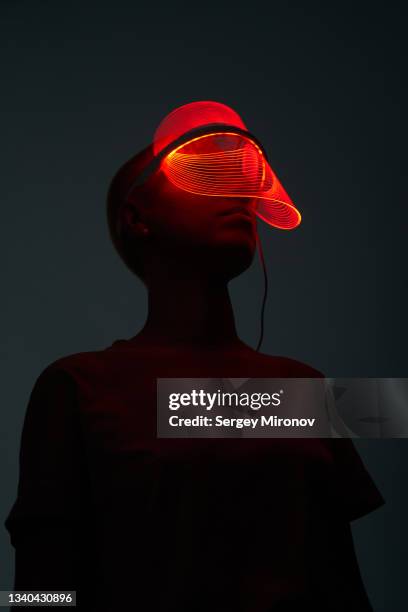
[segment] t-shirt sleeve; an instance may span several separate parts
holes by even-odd
[[[68,589],[76,587],[77,568],[81,553],[79,545],[81,529],[87,506],[87,488],[83,457],[83,449],[75,380],[67,372],[49,365],[38,378],[32,390],[24,418],[19,457],[19,476],[17,497],[4,523],[16,552],[15,569],[15,590]]]
[[[331,483],[331,488],[335,503],[340,512],[348,521],[352,521],[369,513],[383,505],[385,501],[364,464],[351,439],[347,438],[334,438],[329,440],[333,459],[333,475]]]

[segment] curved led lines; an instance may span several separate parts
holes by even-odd
[[[199,195],[226,197],[253,197],[259,199],[256,214],[267,223],[281,229],[292,229],[301,223],[301,216],[298,210],[290,203],[281,198],[287,196],[266,160],[259,146],[253,140],[228,132],[200,136],[181,145],[172,151],[163,161],[162,167],[171,182],[182,190]],[[199,153],[185,153],[186,148],[194,148],[194,143],[210,136],[232,136],[240,146],[233,149]]]

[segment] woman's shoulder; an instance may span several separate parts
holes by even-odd
[[[279,372],[279,376],[291,378],[324,378],[325,376],[320,370],[309,364],[290,357],[278,355],[270,355],[263,353],[258,353],[259,364],[262,372],[265,370],[265,376],[270,371]]]
[[[40,378],[51,378],[59,375],[76,379],[91,373],[98,375],[103,375],[103,373],[110,369],[111,365],[115,360],[113,349],[120,345],[122,341],[118,340],[107,346],[100,349],[81,351],[60,356],[49,362],[40,373]]]

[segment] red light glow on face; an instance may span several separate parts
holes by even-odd
[[[270,225],[283,229],[292,229],[301,223],[301,215],[295,207],[274,173],[258,145],[248,137],[231,132],[219,132],[197,137],[177,147],[166,156],[162,163],[162,169],[173,184],[184,191],[200,195],[224,197],[252,197],[258,199],[256,214]]]

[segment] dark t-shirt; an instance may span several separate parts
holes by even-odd
[[[55,361],[42,372],[33,388],[26,414],[21,442],[18,496],[5,523],[16,551],[15,589],[76,589],[78,610],[165,612],[255,612],[372,610],[359,573],[349,522],[381,506],[383,500],[350,439],[285,438],[261,439],[157,439],[156,434],[156,379],[160,377],[311,377],[323,375],[308,366],[286,358],[255,355],[250,361],[227,354],[191,356],[170,351],[152,352],[138,349],[132,340],[122,340],[101,351],[75,354]]]

